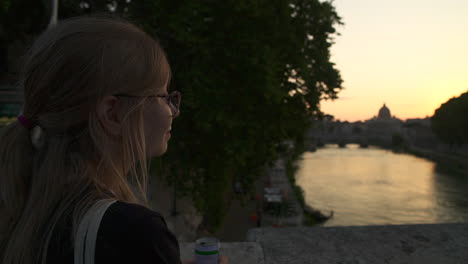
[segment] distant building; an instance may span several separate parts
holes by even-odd
[[[432,130],[431,118],[427,117],[425,118],[421,118],[407,119],[403,126],[405,135],[409,144],[418,147],[425,148],[429,148],[433,149],[437,145],[441,145],[438,147],[442,148],[444,147]]]
[[[391,115],[391,111],[387,105],[383,103],[383,106],[377,111],[377,115],[363,122],[353,122],[355,123],[325,120],[315,124],[315,128],[311,130],[309,136],[318,142],[329,143],[350,143],[367,144],[385,146],[391,147],[395,136],[402,137],[408,144],[428,145],[430,141],[434,141],[429,118],[423,119],[411,119],[405,122],[396,117]]]
[[[403,121],[393,116],[392,118],[390,109],[384,103],[378,112],[378,115],[368,120],[364,123],[367,128],[366,131],[367,137],[370,142],[380,142],[380,144],[390,146],[392,143],[392,136],[395,134],[401,134]]]
[[[384,104],[380,110],[379,111],[378,117],[377,118],[381,120],[386,120],[391,119],[391,115],[390,110],[386,107],[385,102]]]
[[[396,117],[391,115],[391,110],[384,103],[375,116],[363,122],[332,121],[331,119],[315,120],[311,129],[308,134],[309,139],[318,145],[327,144],[349,144],[376,145],[386,147],[390,147],[402,140],[406,146],[415,148],[428,149],[444,153],[461,153],[468,156],[468,146],[463,146],[456,148],[440,141],[432,130],[432,123],[430,117],[409,119],[403,121]]]

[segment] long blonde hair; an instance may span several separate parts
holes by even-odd
[[[37,124],[44,130],[44,145],[36,149],[30,140],[31,132],[17,121],[4,128],[0,140],[0,260],[2,264],[45,263],[52,232],[66,211],[72,212],[73,226],[70,236],[73,241],[77,225],[84,213],[94,201],[104,198],[113,198],[128,202],[147,205],[146,192],[148,170],[144,138],[142,113],[143,99],[123,100],[125,107],[121,114],[123,126],[120,138],[110,137],[101,125],[97,116],[96,107],[103,96],[116,93],[127,93],[144,95],[153,94],[170,80],[170,68],[163,50],[157,41],[133,25],[121,19],[98,17],[78,17],[62,21],[55,27],[43,33],[34,43],[25,57],[19,85],[24,91],[23,115]],[[115,155],[108,155],[110,143],[121,146],[121,151]]]

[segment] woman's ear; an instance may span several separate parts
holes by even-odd
[[[117,97],[110,95],[104,96],[98,104],[96,109],[98,118],[100,123],[107,133],[108,132],[110,135],[117,136],[121,134],[121,121],[118,114],[119,114],[121,105]]]

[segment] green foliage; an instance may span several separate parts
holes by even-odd
[[[182,1],[163,0],[145,1],[62,0],[59,10],[59,18],[95,12],[109,12],[108,3],[114,3],[114,12],[128,19],[159,39],[167,52],[173,72],[171,88],[183,92],[181,115],[173,124],[173,134],[168,153],[157,161],[164,166],[169,182],[177,182],[178,193],[191,195],[196,206],[204,215],[204,225],[212,229],[219,226],[226,211],[225,202],[231,192],[232,183],[239,180],[246,189],[251,189],[254,181],[261,173],[264,165],[276,159],[275,145],[286,140],[293,140],[299,148],[303,145],[303,135],[311,117],[324,115],[319,108],[320,99],[334,99],[341,88],[342,80],[338,71],[330,60],[330,48],[336,33],[335,26],[342,23],[331,2],[315,0],[270,0]]]
[[[44,30],[47,25],[48,20],[46,7],[44,1],[32,0],[3,0],[0,4],[0,40],[3,42],[11,42],[18,39],[21,39],[30,34],[36,34],[41,31]]]
[[[457,97],[450,99],[439,107],[432,118],[432,129],[441,140],[452,145],[455,144],[459,145],[468,143],[468,92],[466,92]]]
[[[11,1],[9,0],[2,0],[4,1],[0,2],[0,15],[2,15],[3,16],[9,9],[11,5]]]
[[[295,196],[297,200],[301,206],[301,208],[305,208],[305,196],[304,191],[301,187],[296,184],[296,181],[295,176],[298,169],[298,167],[295,163],[298,157],[294,155],[290,156],[292,157],[287,158],[285,166],[286,170],[286,175],[289,181]]]
[[[296,197],[298,201],[302,208],[305,206],[304,190],[300,186],[296,185],[293,185],[292,187]]]

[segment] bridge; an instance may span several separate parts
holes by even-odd
[[[398,135],[404,133],[401,123],[393,122],[387,122],[369,121],[365,123],[360,122],[356,123],[340,122],[321,122],[319,121],[307,132],[306,137],[312,146],[322,146],[326,144],[337,144],[341,147],[344,147],[348,144],[357,144],[363,147],[367,147],[371,145],[386,147],[390,147],[398,141]]]

